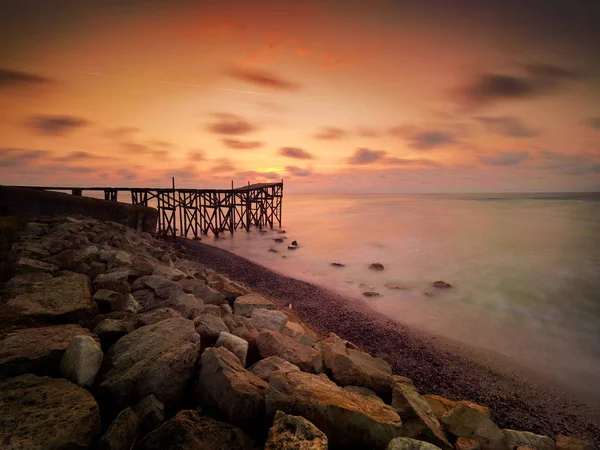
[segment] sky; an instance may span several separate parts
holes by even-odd
[[[472,0],[218,1],[8,0],[0,3],[0,179],[2,185],[168,187],[174,175],[177,187],[218,188],[284,179],[286,192],[312,193],[579,191],[600,191],[600,3],[584,0]]]

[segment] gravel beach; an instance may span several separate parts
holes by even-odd
[[[439,337],[424,333],[391,320],[369,308],[363,300],[346,298],[314,285],[282,275],[227,251],[192,240],[178,238],[178,242],[187,250],[188,257],[246,284],[255,291],[274,300],[283,307],[290,305],[301,319],[321,331],[331,331],[348,340],[375,356],[385,359],[396,373],[412,378],[422,394],[438,394],[449,398],[470,400],[491,407],[493,420],[502,428],[523,429],[553,437],[558,434],[581,437],[600,447],[600,407],[578,401],[572,394],[563,391],[549,381],[518,366],[500,355],[476,349]]]

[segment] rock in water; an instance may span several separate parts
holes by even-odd
[[[447,432],[457,437],[461,437],[474,438],[480,442],[483,450],[506,450],[507,446],[505,437],[502,431],[487,415],[463,403],[459,402],[456,406],[442,417],[442,422]]]
[[[388,282],[383,285],[386,287],[386,288],[396,290],[406,290],[409,288],[405,285],[400,283],[390,282]]]
[[[91,388],[100,369],[103,357],[103,353],[99,345],[91,336],[79,335],[72,339],[63,356],[60,365],[61,374],[74,383],[87,389]]]
[[[257,344],[261,357],[278,356],[297,366],[302,370],[308,372],[318,373],[322,371],[322,356],[319,351],[310,346],[302,344],[289,337],[282,334],[276,331],[266,330],[258,334],[257,340]]]
[[[0,440],[3,450],[12,450],[34,448],[49,450],[58,450],[90,447],[95,443],[100,433],[100,418],[98,406],[89,392],[64,379],[55,379],[27,374],[0,382],[1,403],[0,414]]]
[[[218,408],[225,416],[229,422],[242,426],[251,426],[257,424],[264,420],[265,408],[264,392],[267,387],[267,383],[245,369],[240,363],[237,357],[224,347],[214,348],[206,349],[201,357],[201,367],[196,394],[202,405],[209,408]]]
[[[336,267],[345,267],[345,264],[343,264],[338,262],[334,262],[330,264],[331,266]]]
[[[451,288],[452,286],[448,283],[444,281],[437,281],[432,284],[433,287],[445,289],[443,288]]]
[[[367,291],[362,294],[366,297],[373,297],[380,296],[380,293],[373,291]]]
[[[321,450],[327,450],[328,446],[327,436],[305,418],[298,416],[287,415],[281,411],[277,411],[274,420],[273,424],[269,431],[267,440],[264,447],[265,450],[296,450],[300,449]]]
[[[214,420],[208,417],[200,416],[193,410],[184,410],[144,438],[139,445],[139,450],[195,450],[199,449],[246,450],[255,448],[254,443],[250,437],[241,430],[232,425]]]
[[[369,267],[369,269],[376,271],[382,271],[384,270],[384,266],[380,263],[371,263]]]
[[[179,403],[181,397],[193,375],[200,348],[200,337],[196,332],[192,321],[181,318],[173,318],[140,328],[121,338],[111,349],[107,356],[108,368],[102,379],[98,392],[98,397],[107,402],[107,406],[114,414],[148,395],[152,394],[165,405],[173,406]]]
[[[274,415],[279,410],[292,415],[298,415],[307,419],[325,433],[331,446],[343,448],[367,448],[384,449],[390,440],[401,435],[402,429],[402,421],[393,408],[376,399],[345,391],[322,375],[314,375],[296,371],[285,372],[278,371],[271,374],[266,396],[267,414]]]
[[[75,336],[91,336],[90,331],[74,324],[49,327],[22,329],[10,334],[0,342],[0,378],[12,377],[26,373],[33,373],[39,375],[59,376],[61,359]]]
[[[252,324],[258,331],[262,331],[264,329],[268,329],[276,331],[280,331],[283,326],[287,323],[288,319],[285,313],[277,310],[257,309],[252,312],[251,319]]]
[[[125,410],[121,411],[102,437],[98,443],[96,449],[99,450],[130,450],[135,440],[139,430],[139,419],[135,412],[130,408],[126,408]]]
[[[275,305],[274,303],[259,295],[255,294],[246,294],[248,295],[241,296],[237,298],[234,303],[234,314],[246,317],[251,317],[253,311],[260,308],[265,309],[272,310],[276,309]]]
[[[225,347],[237,357],[244,368],[246,366],[246,362],[248,350],[248,342],[243,339],[228,332],[221,332],[215,344],[215,347]]]
[[[503,432],[505,436],[508,447],[510,449],[523,446],[537,450],[555,450],[555,441],[549,437],[535,434],[530,432],[512,430],[508,429],[504,429]]]
[[[427,442],[421,441],[415,439],[404,437],[401,437],[393,439],[386,448],[386,450],[440,450],[439,447]]]
[[[299,367],[298,367],[283,359],[274,355],[273,357],[268,357],[257,362],[249,369],[252,373],[265,381],[269,381],[270,374],[274,372],[279,370],[284,371],[300,371]]]

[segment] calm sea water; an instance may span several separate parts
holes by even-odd
[[[400,322],[465,343],[498,352],[584,394],[599,397],[600,371],[600,194],[393,195],[297,195],[285,194],[283,220],[286,242],[277,244],[272,239],[283,236],[276,233],[241,232],[219,239],[205,238],[204,242],[224,248],[287,275],[321,285],[350,297],[362,297],[363,291],[377,291],[381,296],[364,299],[371,307]],[[430,286],[436,279],[452,283],[452,289],[440,290]],[[371,262],[383,263],[385,270],[377,273],[368,269]],[[287,250],[287,243],[297,239],[299,247],[296,251]],[[402,284],[406,289],[395,290],[385,287],[390,282]],[[331,267],[332,261],[346,264],[343,268]],[[278,252],[267,252],[274,247]]]

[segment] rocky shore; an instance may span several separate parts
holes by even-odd
[[[2,286],[0,301],[0,444],[3,449],[257,449],[305,449],[348,448],[430,450],[511,450],[521,446],[541,450],[592,450],[598,443],[598,423],[590,417],[581,428],[558,425],[542,436],[527,426],[521,431],[499,427],[495,405],[473,403],[473,396],[445,398],[446,385],[430,386],[437,375],[416,379],[419,372],[388,351],[397,341],[390,323],[365,335],[363,327],[377,325],[366,311],[349,310],[333,298],[331,303],[310,302],[310,285],[297,284],[240,258],[195,242],[185,242],[188,256],[178,244],[168,243],[118,224],[81,217],[37,217],[26,223],[12,246],[11,277]],[[425,366],[433,363],[433,350],[427,351],[418,340],[397,350],[403,356],[412,347]],[[556,409],[547,416],[565,414]],[[563,423],[573,419],[563,415]]]

